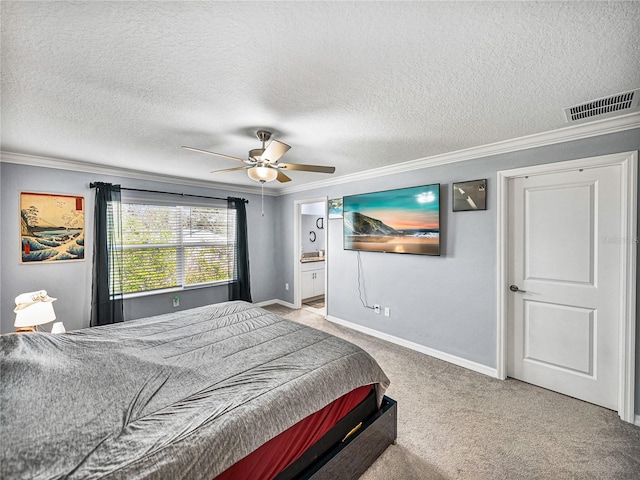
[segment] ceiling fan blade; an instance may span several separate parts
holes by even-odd
[[[209,173],[222,173],[241,170],[246,170],[252,168],[252,166],[240,166],[242,167],[237,167],[228,169],[212,171]]]
[[[280,163],[277,167],[282,168],[289,170],[293,170],[314,172],[323,173],[327,173],[331,174],[335,172],[335,167],[331,166],[306,165],[304,164],[294,164]]]
[[[291,147],[288,145],[278,141],[272,140],[261,155],[261,158],[271,163],[277,162]]]
[[[242,162],[246,162],[246,160],[236,157],[230,156],[223,154],[212,152],[195,148],[186,146],[182,146],[181,148],[182,148],[198,152],[221,157],[227,158],[233,160]]]
[[[291,181],[291,178],[290,178],[281,171],[278,168],[278,173],[277,180],[282,183],[288,182]]]

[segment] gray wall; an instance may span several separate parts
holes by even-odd
[[[325,236],[322,229],[317,228],[317,220],[322,218],[322,222],[326,223],[326,219],[320,216],[314,215],[301,215],[301,240],[302,252],[306,253],[309,252],[314,252],[325,249]],[[311,237],[310,232],[314,232],[316,237],[314,242],[311,242],[310,237]]]
[[[323,196],[337,198],[347,195],[432,183],[441,183],[442,256],[438,257],[360,252],[363,271],[362,279],[368,305],[376,303],[391,308],[391,317],[387,318],[363,307],[359,299],[357,279],[357,252],[342,250],[342,220],[329,219],[324,222],[328,231],[327,260],[328,290],[327,301],[328,315],[361,325],[490,367],[496,368],[496,261],[496,173],[500,170],[569,160],[640,149],[640,129],[429,168],[279,197],[281,250],[277,263],[282,271],[277,293],[280,299],[293,303],[293,289],[284,291],[284,282],[293,283],[294,267],[291,255],[287,253],[292,247],[294,201]],[[451,212],[451,183],[480,178],[488,178],[488,211]],[[636,381],[636,412],[640,412],[640,326],[637,330]]]
[[[44,289],[52,296],[58,299],[54,304],[58,321],[63,321],[67,330],[89,327],[91,288],[91,269],[93,228],[94,190],[89,188],[89,182],[96,181],[118,183],[125,187],[167,191],[219,197],[236,196],[249,199],[247,208],[252,294],[254,302],[273,299],[276,295],[272,274],[274,269],[274,258],[270,250],[276,241],[274,217],[276,200],[272,197],[265,197],[265,217],[261,216],[260,195],[238,194],[231,191],[216,190],[61,170],[0,163],[0,333],[13,331],[15,297],[22,292]],[[86,259],[82,261],[51,264],[20,264],[19,259],[20,236],[18,211],[19,195],[20,191],[29,191],[78,195],[85,196]],[[134,298],[125,301],[125,315],[127,319],[132,319],[200,306],[226,300],[227,296],[227,285],[179,291],[180,307],[174,308],[172,304],[173,293],[159,294]]]
[[[441,183],[442,219],[442,257],[432,257],[362,252],[363,282],[368,304],[378,303],[391,308],[391,318],[386,318],[362,307],[358,296],[356,252],[342,250],[342,220],[325,219],[327,234],[328,314],[364,326],[491,367],[496,367],[496,171],[640,149],[640,129],[625,132],[430,168],[273,198],[265,196],[265,217],[260,217],[260,196],[243,194],[237,195],[249,199],[248,213],[253,300],[257,302],[276,298],[293,303],[293,288],[285,291],[285,283],[294,284],[293,233],[294,201],[321,197],[338,198],[346,195],[432,183]],[[135,188],[145,188],[226,197],[229,192],[10,164],[0,162],[0,296],[1,332],[12,331],[14,297],[22,292],[43,288],[58,299],[55,306],[58,317],[70,330],[88,326],[90,296],[93,217],[93,192],[87,185],[92,181],[108,181]],[[19,258],[18,196],[20,191],[36,191],[82,195],[86,197],[87,261],[52,265],[20,265]],[[451,182],[488,178],[488,210],[479,212],[451,212]],[[126,306],[128,319],[172,311],[170,294],[131,299]],[[226,296],[218,287],[180,292],[182,309],[222,300]],[[636,387],[636,412],[640,412],[640,330],[637,326]]]

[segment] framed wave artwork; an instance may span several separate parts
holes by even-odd
[[[85,220],[84,197],[57,194],[26,192],[21,192],[19,205],[20,211],[21,263],[27,264],[42,263],[55,263],[63,261],[77,261],[85,259]]]

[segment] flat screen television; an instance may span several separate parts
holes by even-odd
[[[440,255],[440,184],[426,185],[343,197],[343,229],[344,249],[379,252],[429,255]]]

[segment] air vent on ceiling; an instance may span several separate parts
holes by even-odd
[[[632,91],[627,92],[595,100],[582,104],[564,109],[565,116],[567,122],[572,122],[599,117],[601,118],[607,116],[617,115],[630,112],[638,109],[640,101],[640,88]]]

